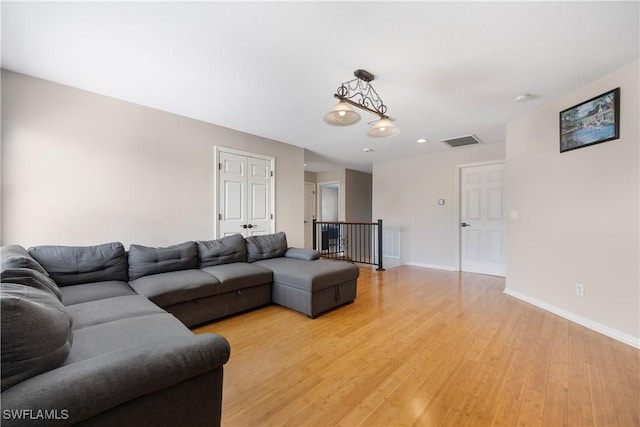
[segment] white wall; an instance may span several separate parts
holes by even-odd
[[[383,227],[393,227],[401,229],[401,263],[454,270],[458,268],[456,261],[456,240],[458,225],[456,219],[456,165],[504,159],[505,144],[476,145],[389,161],[373,163],[373,219],[383,219]],[[441,206],[436,202],[441,198],[445,200],[445,205]]]
[[[214,146],[218,145],[276,157],[276,231],[286,231],[289,245],[304,246],[304,149],[293,146],[38,79],[2,70],[2,244],[16,243],[26,246],[43,244],[84,245],[115,241],[161,246],[189,240],[213,238],[214,216]]]
[[[640,202],[639,147],[639,69],[636,61],[507,124],[507,193],[509,210],[519,210],[519,219],[508,224],[507,293],[544,307],[628,343],[639,346],[640,329],[639,208]],[[620,120],[620,139],[559,154],[559,111],[617,87],[621,87]],[[576,283],[584,283],[585,297],[575,296]]]

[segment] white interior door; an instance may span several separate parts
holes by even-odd
[[[505,163],[497,163],[488,165],[465,167],[461,169],[460,183],[461,187],[461,267],[462,271],[505,276],[506,216],[506,206],[504,198],[505,172]]]
[[[271,160],[225,151],[218,151],[218,215],[217,238],[239,233],[245,236],[268,234],[272,233],[273,215],[273,198],[272,187],[273,183],[272,164]]]
[[[304,209],[304,248],[312,248],[313,244],[313,220],[315,219],[316,205],[316,200],[315,183],[305,182]]]
[[[219,156],[218,180],[219,214],[218,238],[240,233],[246,235],[243,225],[247,225],[246,188],[247,182],[246,161],[246,157],[225,152],[221,152]]]
[[[270,162],[266,160],[249,157],[247,160],[248,166],[248,194],[247,217],[247,236],[256,235],[271,234],[271,196],[271,167]]]

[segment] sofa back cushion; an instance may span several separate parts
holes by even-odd
[[[148,247],[140,245],[132,244],[129,249],[129,279],[134,280],[140,277],[155,274],[197,268],[197,248],[195,242],[186,242],[181,244],[164,247]]]
[[[62,294],[59,288],[53,280],[49,277],[36,270],[25,268],[7,268],[0,273],[0,280],[4,283],[9,283],[20,284],[24,286],[28,286],[48,292],[54,296],[60,301],[62,300]]]
[[[245,238],[245,242],[247,253],[247,261],[250,262],[284,256],[287,250],[286,234],[283,232],[279,232],[274,234],[253,236]]]
[[[85,283],[115,280],[128,281],[128,269],[126,253],[122,244],[118,242],[113,242],[94,246],[38,246],[29,248],[29,254],[43,266],[58,286],[74,285]]]
[[[47,276],[48,274],[44,267],[37,262],[28,252],[25,248],[19,245],[7,245],[1,247],[0,254],[1,265],[0,270],[3,271],[8,268],[27,268],[35,270]]]
[[[226,236],[220,239],[207,241],[197,241],[198,257],[198,268],[203,268],[222,264],[226,264],[238,262],[246,262],[247,258],[244,239],[241,234]]]
[[[60,366],[67,358],[71,347],[72,337],[71,327],[72,321],[61,302],[48,292],[19,284],[1,283],[0,288],[1,348],[1,390],[3,391],[26,379]]]

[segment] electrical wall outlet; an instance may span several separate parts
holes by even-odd
[[[584,285],[579,283],[577,283],[576,286],[576,295],[582,297],[584,296]]]

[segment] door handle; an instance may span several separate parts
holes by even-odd
[[[255,227],[251,224],[249,224],[248,223],[247,228],[250,228],[248,229]]]
[[[462,222],[461,225],[463,227],[468,227],[472,225],[465,222]]]
[[[249,227],[248,226],[247,224],[243,224],[241,227],[245,229]]]

